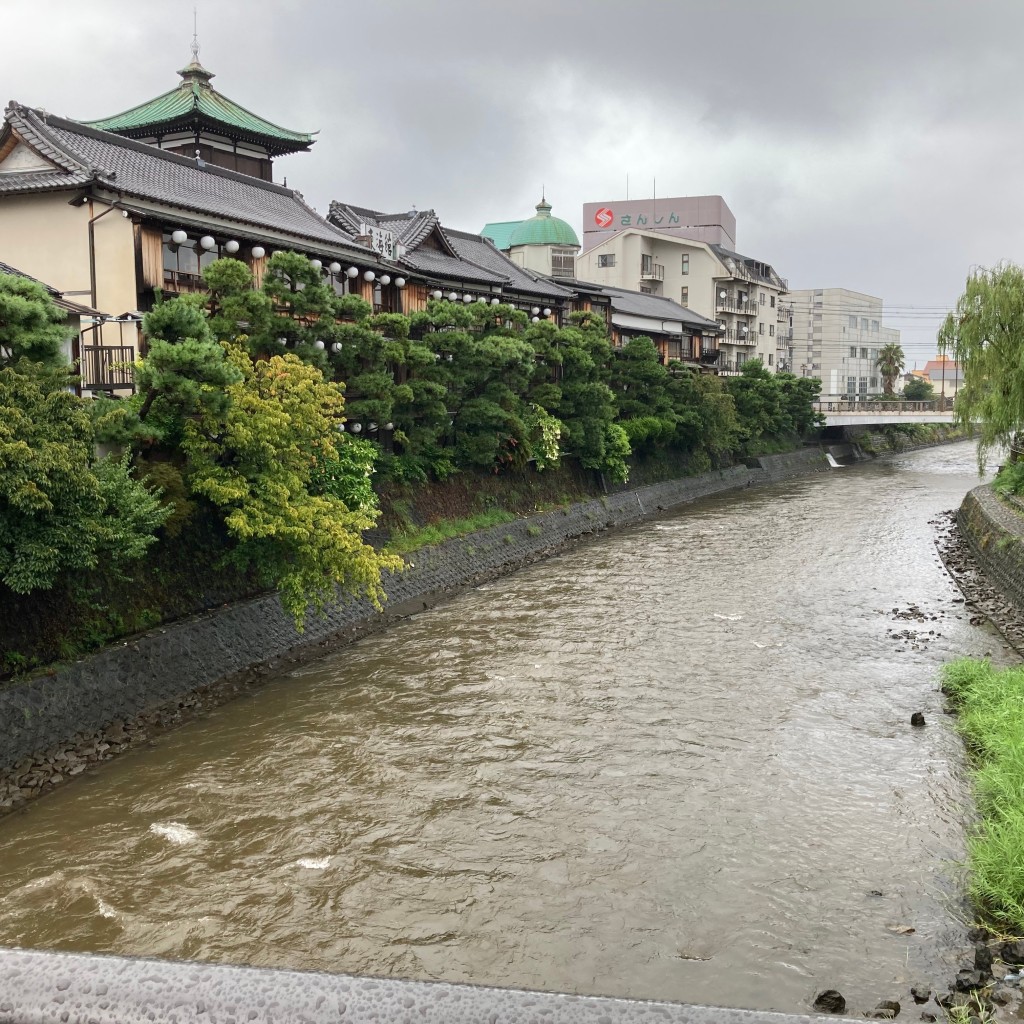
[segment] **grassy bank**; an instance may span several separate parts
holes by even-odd
[[[961,659],[945,667],[942,686],[959,713],[958,726],[972,755],[975,790],[980,820],[969,838],[970,894],[976,905],[1004,930],[1024,934],[1024,666],[996,669],[986,660]]]

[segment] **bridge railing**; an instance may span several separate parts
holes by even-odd
[[[867,415],[879,413],[895,413],[918,414],[930,412],[946,412],[951,408],[951,404],[939,399],[924,401],[912,401],[904,400],[880,401],[820,400],[814,403],[816,411],[824,413],[858,413]]]

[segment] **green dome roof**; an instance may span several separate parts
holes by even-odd
[[[579,247],[580,243],[574,229],[565,221],[551,216],[552,206],[543,198],[536,208],[537,212],[535,216],[522,222],[514,229],[509,240],[509,246],[526,245],[558,245]]]

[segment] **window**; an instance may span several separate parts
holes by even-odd
[[[849,358],[857,358],[857,351],[858,351],[856,346],[849,346]]]
[[[847,377],[847,385],[846,392],[849,396],[855,394],[856,390],[856,377]]]
[[[682,264],[681,271],[683,275],[689,275],[689,263],[690,257],[688,253],[683,253],[681,257],[681,262]]]
[[[861,318],[860,325],[862,330],[867,330],[869,325],[867,318]]]
[[[201,274],[204,267],[209,265],[217,259],[218,249],[207,251],[199,248],[196,240],[188,240],[180,245],[173,244],[170,233],[163,233],[163,279],[165,288],[172,292],[205,291],[205,286]]]
[[[766,301],[766,293],[762,291],[759,294],[759,305],[765,305]]]
[[[879,321],[875,320],[871,320],[871,331],[875,333],[879,332]]]
[[[763,322],[759,322],[758,327],[758,335],[764,335],[765,331],[764,330],[764,326],[765,326]]]
[[[767,365],[770,366],[773,364],[773,354],[769,353],[767,357]]]
[[[773,324],[769,324],[769,336],[774,336],[775,334],[775,325]]]
[[[868,378],[862,376],[859,380],[859,386],[858,391],[863,394],[867,392],[868,384]]]
[[[681,297],[680,304],[685,307],[688,306],[688,286],[683,286],[681,289]]]
[[[870,387],[875,390],[878,386],[878,377],[870,377]]]
[[[652,258],[651,254],[641,254],[641,275],[650,275],[652,272]]]
[[[852,315],[848,317],[849,321],[849,327],[856,329],[857,327],[857,317]]]
[[[865,346],[860,349],[860,359],[869,359],[868,350]]]
[[[649,286],[640,286],[640,292],[644,294],[653,294],[653,289]]]
[[[551,272],[553,277],[575,278],[575,267],[574,250],[567,248],[559,248],[553,247],[551,251],[552,268]]]
[[[771,308],[775,308],[776,306],[776,296],[773,294],[770,298],[770,304]]]
[[[608,268],[615,267],[616,263],[616,254],[604,254],[598,256],[598,268]]]

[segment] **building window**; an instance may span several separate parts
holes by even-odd
[[[653,289],[648,286],[640,286],[640,292],[644,294],[653,294]]]
[[[857,351],[858,351],[856,346],[849,346],[849,357],[855,359],[857,356]]]
[[[861,318],[860,325],[862,330],[867,330],[869,325],[868,318]]]
[[[773,363],[773,354],[769,353],[767,357],[767,365],[772,367]]]
[[[680,301],[681,305],[685,307],[688,306],[688,293],[689,291],[688,286],[683,286],[681,289],[681,299]]]
[[[766,293],[762,291],[759,294],[759,301],[760,305],[765,305],[766,301]]]
[[[869,350],[865,347],[860,348],[860,359],[869,359]]]
[[[681,257],[681,271],[683,275],[689,275],[689,263],[690,257],[688,253],[683,253]]]
[[[847,377],[847,385],[846,392],[848,396],[853,396],[856,392],[856,377]]]
[[[769,336],[774,336],[775,334],[775,325],[773,324],[769,324]]]
[[[616,263],[616,254],[606,254],[598,256],[598,268],[608,268],[615,267]]]
[[[857,317],[852,315],[848,317],[849,323],[849,327],[855,329],[857,328]]]
[[[771,308],[776,308],[776,297],[773,293],[770,298],[770,304]]]
[[[652,272],[652,254],[641,254],[641,275],[650,275]]]
[[[553,247],[551,251],[552,268],[551,272],[553,277],[575,278],[575,265],[574,250],[567,248],[557,248]]]
[[[871,320],[871,331],[875,333],[879,332],[879,321],[875,320]]]
[[[878,377],[870,377],[870,387],[875,390],[878,386]]]
[[[868,377],[861,377],[859,380],[859,392],[863,394],[867,392],[868,388]]]
[[[759,322],[758,327],[758,334],[760,335],[764,335],[764,324],[763,322]]]
[[[168,291],[177,292],[201,291],[206,290],[201,271],[217,259],[218,249],[207,251],[200,248],[195,240],[189,240],[179,245],[174,244],[169,233],[163,233],[163,270],[164,286]]]

